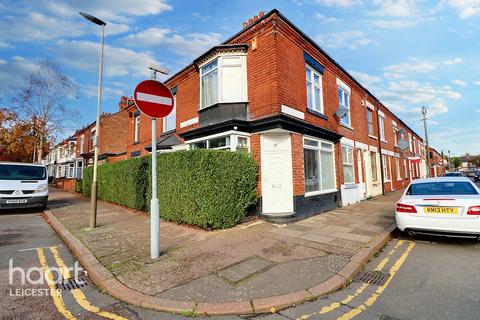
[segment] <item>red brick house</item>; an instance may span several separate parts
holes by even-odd
[[[158,123],[158,148],[166,150],[208,148],[234,151],[247,149],[258,162],[260,170],[258,192],[260,198],[259,213],[266,218],[281,221],[293,220],[404,187],[412,179],[426,174],[422,138],[397,117],[312,40],[275,9],[266,14],[262,13],[245,23],[243,29],[221,44],[210,49],[165,82],[175,95],[176,111],[165,121]],[[126,103],[129,114],[127,152],[129,157],[146,154],[150,141],[150,120],[139,113],[134,104]]]
[[[429,147],[430,152],[429,156],[430,164],[430,176],[433,177],[438,177],[442,175],[446,172],[445,165],[445,159],[443,158],[443,154],[441,154],[433,148]]]

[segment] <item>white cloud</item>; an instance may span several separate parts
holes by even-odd
[[[448,108],[446,104],[446,100],[457,100],[461,98],[461,94],[454,91],[449,86],[438,87],[428,83],[423,83],[416,81],[403,80],[396,82],[390,82],[387,88],[381,91],[378,95],[387,102],[387,105],[392,107],[392,110],[404,113],[419,114],[422,105],[428,107],[430,117],[431,116],[447,112]]]
[[[323,23],[330,23],[339,21],[341,20],[335,17],[329,16],[328,16],[318,13],[316,13],[315,16],[317,19]]]
[[[477,15],[480,14],[480,0],[449,0],[447,1],[448,5],[457,11],[460,18],[462,19],[466,19]]]
[[[436,69],[437,67],[435,63],[423,61],[419,61],[415,59],[410,59],[413,61],[384,67],[384,71],[392,73],[402,74],[414,72],[417,73],[423,73],[431,71]]]
[[[335,7],[348,8],[362,4],[364,2],[361,0],[316,0],[317,3],[326,6],[331,7]]]
[[[13,86],[17,85],[23,81],[26,74],[32,72],[40,70],[40,63],[38,60],[30,59],[25,58],[21,56],[14,56],[7,61],[5,60],[1,60],[0,65],[0,79],[1,87],[8,90],[7,86],[13,85]]]
[[[478,109],[476,109],[475,112],[480,113],[480,108]]]
[[[17,41],[49,40],[66,37],[77,37],[85,34],[84,23],[79,24],[72,21],[62,20],[36,12],[32,12],[27,15],[17,16],[9,15],[0,20],[0,39],[6,40]]]
[[[472,83],[476,85],[479,86],[480,86],[480,81],[476,81]]]
[[[201,54],[211,47],[221,42],[221,35],[217,33],[192,33],[180,34],[173,30],[165,28],[158,28],[154,27],[145,30],[138,33],[129,35],[123,39],[126,44],[143,47],[160,47],[187,57],[195,57]]]
[[[105,46],[104,70],[106,77],[123,76],[149,76],[148,65],[154,63],[159,64],[150,52],[138,52],[128,49],[117,47],[108,46]],[[85,41],[64,41],[62,40],[57,42],[55,52],[58,61],[66,65],[79,70],[86,71],[97,72],[98,64],[98,56],[99,44],[95,42]]]
[[[374,20],[369,22],[371,26],[378,28],[387,29],[397,29],[408,28],[416,25],[418,21],[399,19],[384,19],[386,20],[381,19],[383,20]]]
[[[351,70],[351,71],[348,72],[357,80],[363,85],[368,86],[366,87],[371,87],[383,81],[380,77],[370,75],[366,73]]]
[[[111,87],[113,86],[106,85],[102,86],[102,97],[117,98],[125,94],[127,90],[116,87]],[[87,98],[97,97],[98,93],[98,87],[95,83],[95,85],[86,85],[82,86],[82,91],[85,95]]]
[[[374,3],[380,7],[372,13],[372,15],[400,17],[404,18],[407,17],[411,17],[417,14],[416,0],[375,0]]]
[[[465,86],[468,84],[465,81],[457,79],[453,80],[452,79],[452,83],[453,83],[460,86]]]
[[[331,48],[337,48],[345,46],[354,49],[358,48],[360,46],[368,45],[372,40],[366,36],[364,32],[360,31],[345,31],[347,32],[330,33],[316,36],[318,42],[326,47]]]
[[[459,64],[463,62],[463,59],[461,58],[454,58],[452,59],[445,60],[442,62],[446,65],[450,65]]]
[[[82,11],[93,14],[97,17],[108,22],[111,20],[118,22],[126,22],[130,21],[131,17],[138,17],[152,15],[156,15],[166,11],[172,10],[172,6],[168,4],[166,0],[118,0],[114,1],[110,0],[85,1],[81,0],[72,0],[67,3],[64,1],[51,1],[45,6],[47,10],[60,16],[68,17],[74,12]]]

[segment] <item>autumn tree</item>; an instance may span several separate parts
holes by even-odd
[[[64,133],[67,124],[77,117],[66,106],[66,101],[76,97],[77,87],[67,76],[62,73],[58,66],[50,61],[46,60],[40,64],[39,69],[26,75],[22,84],[11,89],[9,96],[9,107],[16,113],[19,123],[30,123],[32,126],[32,133],[36,148],[36,154],[37,162],[41,161],[44,155],[45,144],[54,142],[56,137]]]

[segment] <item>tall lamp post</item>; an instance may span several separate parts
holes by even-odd
[[[96,127],[94,141],[94,158],[93,179],[91,187],[91,209],[89,221],[89,225],[90,229],[94,229],[96,227],[97,209],[97,168],[98,164],[99,142],[100,122],[101,104],[102,82],[103,64],[104,48],[104,44],[105,22],[87,13],[79,12],[79,14],[91,22],[98,25],[102,27],[101,36],[100,63],[99,61],[98,82],[97,106]]]
[[[427,116],[427,110],[424,105],[422,108],[423,119],[422,117],[422,119],[424,123],[424,128],[426,144],[426,164],[427,162],[426,169],[427,169],[426,176],[429,177],[430,177],[430,155],[428,139],[427,128],[427,122],[426,124]]]

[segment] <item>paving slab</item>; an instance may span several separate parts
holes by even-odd
[[[344,285],[347,277],[358,269],[377,250],[382,246],[391,229],[385,230],[392,224],[394,203],[401,194],[391,196],[373,206],[365,202],[354,205],[347,209],[328,212],[293,223],[278,225],[259,220],[253,220],[230,229],[218,231],[206,231],[161,220],[161,258],[151,262],[149,256],[149,218],[147,214],[104,202],[98,201],[98,219],[100,227],[92,231],[85,230],[88,224],[89,199],[52,188],[50,195],[52,205],[50,218],[52,225],[83,263],[90,268],[89,273],[96,284],[120,299],[137,305],[143,303],[145,307],[157,310],[184,310],[185,306],[201,306],[200,310],[208,314],[228,314],[229,306],[243,314],[253,313],[254,302],[266,310],[268,306],[275,306],[277,310],[311,297],[329,293]]]

